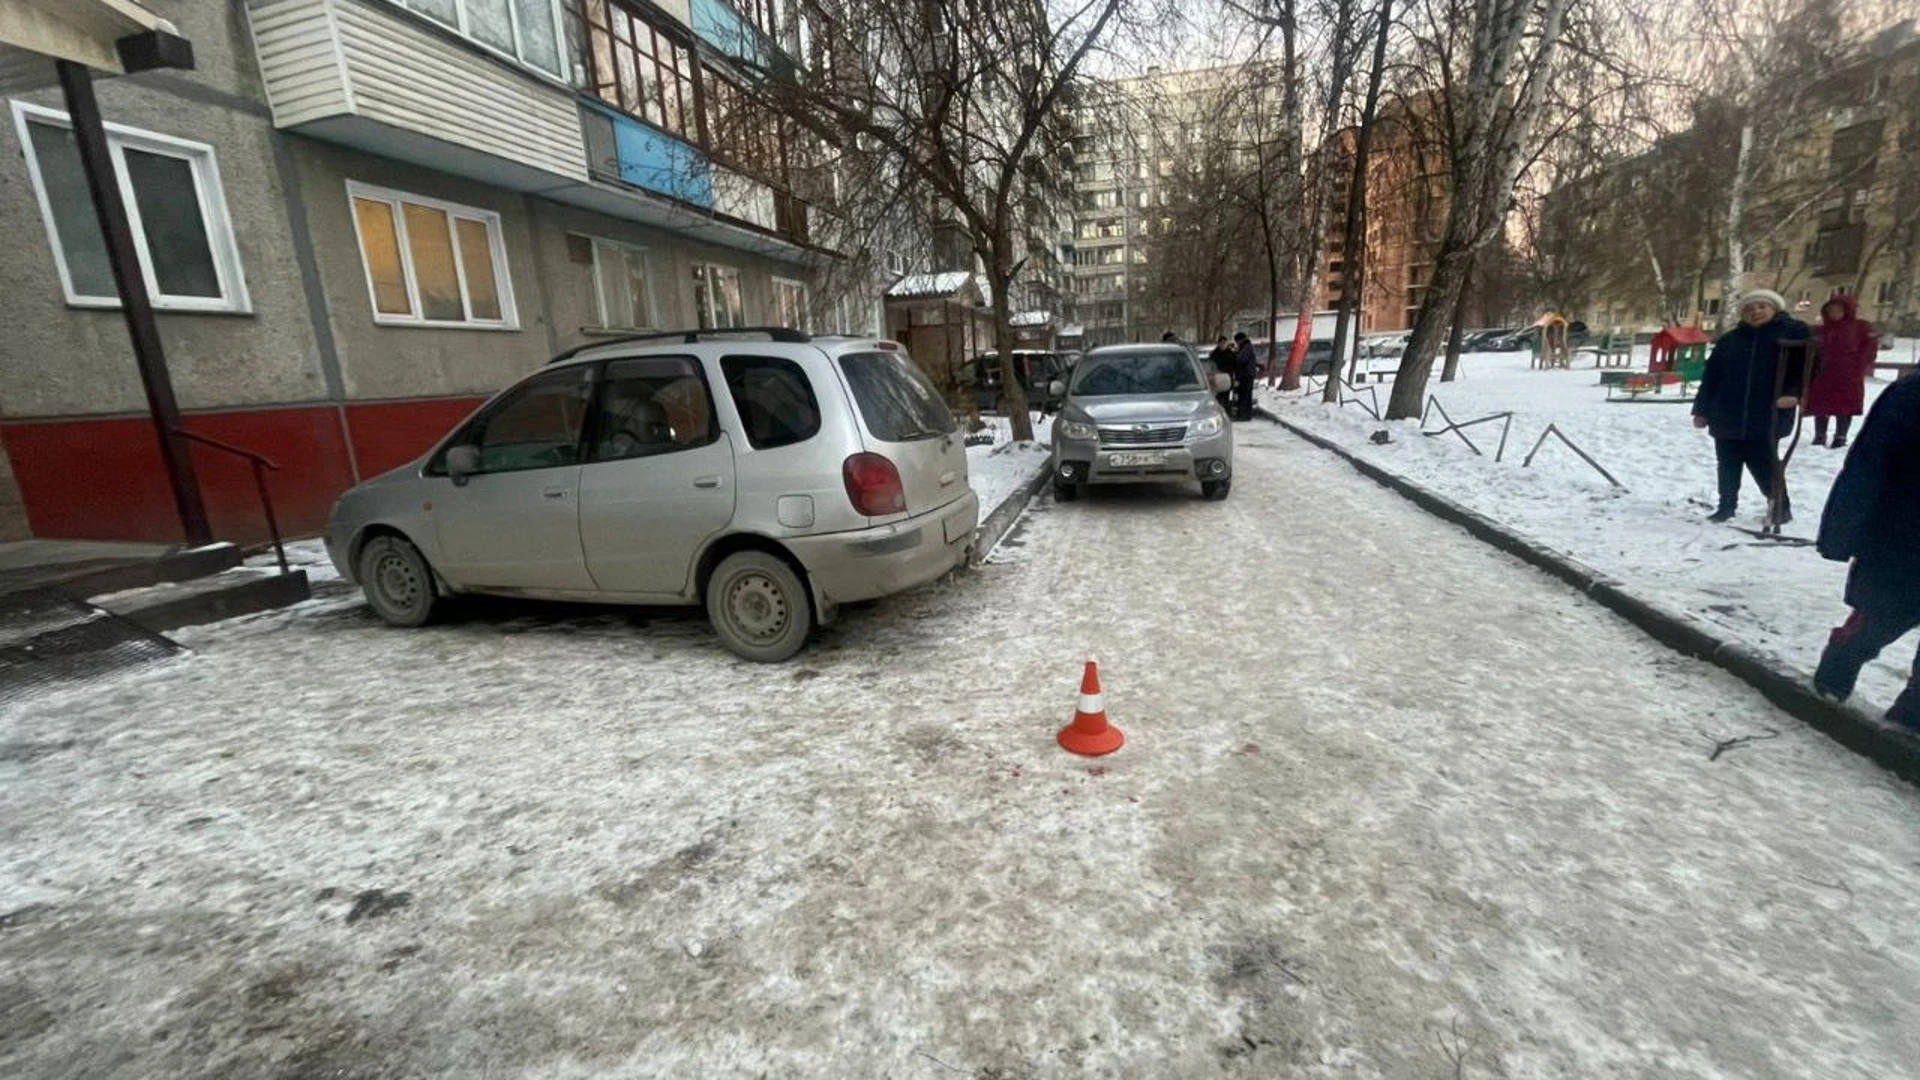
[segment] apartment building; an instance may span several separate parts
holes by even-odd
[[[1185,158],[1217,150],[1222,107],[1246,74],[1240,67],[1174,71],[1151,68],[1144,76],[1101,82],[1090,89],[1076,115],[1071,239],[1066,247],[1067,289],[1083,346],[1158,339],[1167,328],[1164,314],[1144,296],[1153,227],[1168,197],[1166,186]]]
[[[1920,38],[1911,21],[1894,24],[1867,42],[1853,61],[1802,88],[1791,111],[1768,117],[1768,151],[1759,160],[1743,211],[1747,253],[1736,290],[1766,288],[1780,292],[1803,318],[1815,318],[1825,299],[1841,292],[1858,294],[1860,315],[1904,334],[1920,330]],[[1555,274],[1555,285],[1600,325],[1655,324],[1672,318],[1718,320],[1727,258],[1725,227],[1727,174],[1738,131],[1729,118],[1706,109],[1694,127],[1662,140],[1646,151],[1548,193],[1536,261]]]
[[[336,0],[150,0],[194,44],[197,68],[100,81],[99,95],[173,380],[190,430],[268,456],[280,466],[271,481],[284,528],[314,532],[341,489],[410,460],[481,400],[562,349],[596,337],[671,327],[781,324],[833,331],[878,332],[878,295],[819,296],[823,212],[809,200],[792,135],[742,102],[736,59],[801,56],[808,28],[798,8],[769,0]],[[43,84],[11,92],[0,165],[0,286],[12,309],[0,352],[0,536],[167,540],[181,534],[60,94]],[[263,530],[247,463],[199,446],[194,460],[217,536],[250,540]]]
[[[1383,105],[1377,118],[1369,154],[1366,236],[1367,249],[1359,308],[1361,333],[1369,333],[1411,329],[1432,280],[1451,191],[1443,143],[1435,126],[1430,99],[1393,98]],[[1342,131],[1324,151],[1337,178],[1322,243],[1318,309],[1330,310],[1337,306],[1349,282],[1344,218],[1347,192],[1353,176],[1354,130]]]

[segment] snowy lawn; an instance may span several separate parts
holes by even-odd
[[[1010,420],[990,414],[981,418],[986,425],[982,433],[991,433],[993,443],[967,447],[970,482],[980,499],[979,516],[982,523],[1007,498],[1030,483],[1037,474],[1045,469],[1050,451],[1049,440],[1054,417],[1035,415],[1034,428],[1035,442],[1013,443]]]
[[[1691,425],[1689,406],[1676,403],[1673,389],[1632,402],[1609,401],[1588,356],[1572,371],[1531,371],[1525,352],[1464,356],[1461,379],[1428,387],[1456,423],[1507,410],[1516,414],[1502,463],[1493,461],[1501,430],[1500,421],[1465,429],[1486,456],[1477,458],[1454,434],[1423,438],[1415,422],[1376,423],[1354,403],[1337,408],[1263,389],[1263,403],[1279,415],[1361,454],[1365,459],[1478,511],[1623,582],[1635,595],[1772,656],[1809,677],[1830,629],[1844,620],[1845,565],[1823,561],[1811,547],[1784,546],[1705,521],[1717,499],[1712,441]],[[1784,532],[1811,539],[1844,453],[1813,446],[1810,420],[1787,475],[1796,519]],[[1892,645],[1862,676],[1857,701],[1874,711],[1888,706],[1904,684],[1920,634]],[[1549,438],[1528,469],[1520,464],[1550,422],[1626,486],[1617,490],[1557,439]],[[1745,477],[1737,526],[1756,530],[1766,514],[1765,496]],[[1904,340],[1882,359],[1906,361],[1917,344]],[[1385,427],[1393,434],[1389,446],[1374,445],[1369,436]],[[1888,382],[1868,383],[1869,403]],[[1428,431],[1444,427],[1436,412],[1427,421]],[[1392,385],[1378,386],[1382,408]],[[1635,369],[1646,368],[1643,347]]]
[[[585,1078],[1584,1077],[1870,1080],[1909,1075],[1919,1056],[1920,794],[1782,715],[1724,672],[1674,655],[1560,585],[1436,521],[1277,428],[1242,426],[1234,498],[1206,504],[1187,488],[1100,490],[1058,507],[1043,493],[1005,559],[951,583],[850,611],[793,664],[755,667],[722,651],[696,613],[490,604],[418,632],[383,628],[350,596],[185,633],[194,656],[0,712],[0,1077],[549,1080]],[[1129,742],[1111,759],[1073,759],[1055,747],[1089,654],[1102,660],[1108,706]],[[1712,741],[1779,732],[1709,760]],[[1285,570],[1242,574],[1236,556]]]

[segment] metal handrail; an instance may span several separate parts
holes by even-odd
[[[278,471],[280,466],[265,456],[231,444],[181,428],[175,428],[175,433],[181,437],[206,446],[247,459],[251,465],[281,574],[290,573],[289,566],[265,476],[266,470]]]

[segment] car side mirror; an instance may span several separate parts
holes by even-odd
[[[464,486],[469,477],[480,471],[481,461],[479,449],[471,445],[457,445],[447,451],[445,459],[448,475],[456,486]]]
[[[1056,379],[1050,382],[1048,388],[1049,395],[1056,398],[1064,397],[1066,393],[1066,385],[1064,381]]]
[[[1211,385],[1216,393],[1227,393],[1233,389],[1233,377],[1226,373],[1217,372],[1211,376]]]

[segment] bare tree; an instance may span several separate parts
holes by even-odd
[[[1536,155],[1539,122],[1547,104],[1550,79],[1570,0],[1425,0],[1425,33],[1417,36],[1436,63],[1441,80],[1439,107],[1451,114],[1450,129],[1458,134],[1452,145],[1451,196],[1434,271],[1397,374],[1387,415],[1398,420],[1421,414],[1429,373],[1442,341],[1442,331],[1466,280],[1474,253],[1502,237],[1521,174]],[[1454,77],[1456,30],[1466,38],[1465,70],[1456,87]]]
[[[1372,143],[1382,84],[1387,67],[1387,48],[1393,24],[1392,0],[1380,0],[1373,18],[1373,48],[1359,120],[1355,130],[1352,174],[1345,214],[1343,251],[1345,255],[1342,293],[1338,307],[1333,351],[1335,367],[1330,371],[1323,393],[1323,402],[1334,403],[1339,401],[1338,366],[1350,348],[1351,324],[1355,324],[1365,284],[1367,233],[1366,210],[1368,195]]]
[[[1071,110],[1087,59],[1116,33],[1127,0],[1090,0],[1053,11],[1041,0],[1000,3],[983,0],[846,0],[811,31],[822,53],[798,72],[768,56],[739,61],[753,72],[752,93],[761,104],[832,144],[881,155],[943,203],[963,230],[983,265],[992,297],[1004,392],[1016,439],[1031,440],[1033,427],[1013,364],[1014,336],[1009,322],[1016,280],[1032,254],[1024,220],[1035,203],[1064,191],[1072,136]]]

